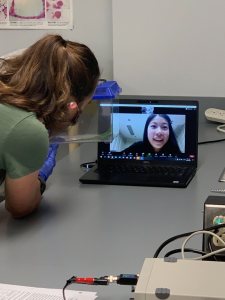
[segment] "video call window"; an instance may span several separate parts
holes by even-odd
[[[151,114],[145,113],[141,114],[117,113],[113,113],[113,139],[110,145],[110,151],[117,152],[121,152],[126,150],[130,146],[135,143],[143,141],[144,132],[145,126],[147,120]],[[185,115],[175,115],[169,114],[168,116],[171,121],[171,126],[178,144],[181,152],[184,153],[185,151]],[[158,126],[158,129],[156,129],[156,136],[158,133],[158,140],[163,134],[163,128],[161,129],[158,123],[156,123],[153,118],[151,127],[155,127]],[[166,119],[164,123],[167,123]],[[162,122],[163,127],[163,119]]]
[[[167,161],[180,160],[189,162],[197,159],[198,124],[198,106],[194,103],[175,101],[171,104],[166,101],[151,100],[148,104],[145,100],[134,100],[138,102],[134,102],[124,100],[120,102],[114,102],[112,108],[112,140],[108,143],[99,143],[102,145],[98,149],[100,159],[145,160],[147,161],[152,160],[156,161],[169,159]]]

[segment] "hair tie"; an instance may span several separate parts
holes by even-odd
[[[77,109],[78,107],[77,103],[75,102],[70,102],[68,105],[71,110]]]

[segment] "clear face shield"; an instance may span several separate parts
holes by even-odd
[[[80,114],[79,112],[77,116],[76,124],[72,126],[68,129],[61,132],[51,137],[50,140],[51,143],[73,143],[96,142],[111,142],[113,134],[112,130],[113,126],[112,121],[112,111],[113,103],[121,92],[122,90],[119,86],[116,81],[103,81],[98,84],[95,91],[91,102],[87,104]]]

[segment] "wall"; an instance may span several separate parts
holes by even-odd
[[[120,84],[123,89],[123,94],[163,95],[190,96],[212,96],[225,97],[225,0],[158,0],[113,0],[113,66],[114,77]]]
[[[47,33],[60,33],[64,38],[78,41],[87,44],[94,52],[99,62],[102,73],[102,77],[109,80],[112,79],[112,11],[111,4],[112,0],[74,0],[74,29],[72,30],[19,30],[0,30],[0,55],[3,55],[21,48],[25,48]]]

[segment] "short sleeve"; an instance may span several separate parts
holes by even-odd
[[[40,169],[43,164],[46,157],[47,157],[49,142],[48,133],[44,125],[33,116],[29,116],[24,119],[14,126],[7,137],[4,147],[4,162],[7,176],[11,178],[19,178],[27,175],[35,171]]]

